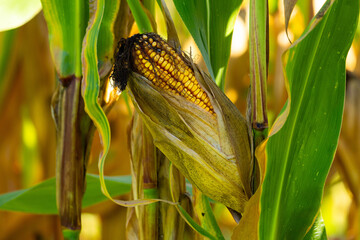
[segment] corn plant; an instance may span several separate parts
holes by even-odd
[[[359,16],[359,0],[328,0],[309,22],[302,34],[295,39],[291,45],[282,55],[282,64],[288,98],[274,122],[269,123],[268,110],[269,32],[269,2],[249,0],[249,86],[246,113],[241,113],[224,92],[234,24],[242,4],[242,0],[220,1],[205,1],[175,0],[171,1],[201,53],[206,69],[193,62],[192,56],[184,52],[172,14],[164,0],[119,0],[73,1],[41,0],[41,5],[35,2],[22,19],[24,23],[42,8],[48,31],[49,46],[56,76],[56,84],[51,103],[51,111],[56,131],[56,177],[45,181],[34,187],[0,195],[0,209],[45,214],[58,214],[64,239],[80,239],[82,208],[110,199],[113,203],[127,208],[127,220],[123,235],[128,239],[226,239],[214,216],[212,205],[219,203],[225,206],[237,224],[230,239],[327,239],[325,227],[320,210],[325,181],[331,167],[338,142],[343,115],[345,94],[345,60],[354,37]],[[131,176],[104,177],[105,161],[111,145],[111,129],[107,115],[120,98],[124,98],[132,117],[128,130],[127,142],[130,158]],[[102,150],[98,157],[98,175],[86,173],[95,132],[100,136]],[[10,53],[4,50],[0,56],[0,84],[6,89],[11,61],[5,62]],[[284,1],[285,29],[287,34],[291,14],[297,1]],[[2,33],[2,49],[10,49],[16,29]],[[155,8],[166,27],[166,36],[159,35]],[[115,197],[129,193],[131,199],[124,200]],[[0,105],[6,104],[1,91]]]

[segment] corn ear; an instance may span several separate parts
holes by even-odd
[[[129,82],[129,93],[136,108],[154,139],[154,143],[160,150],[180,171],[188,180],[206,195],[241,213],[251,194],[250,185],[253,166],[251,159],[248,132],[246,121],[232,103],[216,85],[213,80],[200,70],[186,55],[173,49],[163,40],[155,34],[144,34],[135,36],[120,43],[113,74],[114,81],[122,90]]]

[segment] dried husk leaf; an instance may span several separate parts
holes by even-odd
[[[181,96],[176,95],[155,86],[147,79],[136,73],[132,73],[129,80],[129,93],[135,106],[154,139],[154,143],[167,158],[172,161],[175,165],[186,178],[206,195],[241,213],[247,201],[251,195],[250,184],[252,167],[247,126],[246,122],[237,109],[209,77],[198,69],[196,65],[193,66],[196,78],[201,86],[208,96],[216,114],[212,114]]]
[[[153,199],[158,198],[157,189],[157,165],[156,150],[151,135],[136,112],[135,112],[129,128],[128,135],[129,139],[128,139],[131,158],[132,189],[133,200],[142,199]],[[145,206],[135,206],[135,214],[130,208],[128,211],[129,219],[131,219],[131,215],[136,215],[136,218],[138,222],[138,229],[136,233],[133,225],[129,225],[127,229],[127,233],[137,234],[137,238],[142,239],[158,239],[158,211],[159,203],[152,203]]]

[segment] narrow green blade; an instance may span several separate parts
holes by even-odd
[[[4,194],[0,195],[0,210],[18,211],[39,214],[58,214],[56,203],[56,178],[50,178],[35,186],[30,188]],[[91,174],[87,174],[86,178],[87,186],[82,203],[83,207],[87,207],[103,201],[108,200],[101,191],[99,180],[99,176]],[[105,177],[105,181],[111,196],[118,196],[124,194],[129,193],[131,188],[131,176],[118,176],[116,177]]]
[[[223,90],[228,61],[230,56],[230,52],[232,36],[235,20],[239,11],[242,0],[228,0],[224,1],[210,0],[200,0],[196,1],[190,0],[173,0],[177,10],[200,50],[211,76]]]

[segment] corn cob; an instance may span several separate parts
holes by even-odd
[[[215,116],[213,107],[207,94],[201,87],[196,79],[190,62],[183,53],[179,54],[167,43],[159,36],[153,33],[137,34],[127,39],[122,39],[119,44],[119,49],[115,58],[115,66],[112,76],[116,84],[120,86],[120,90],[124,90],[126,86],[128,75],[133,71],[138,73],[148,79],[156,86],[164,90],[183,97],[201,107]]]

